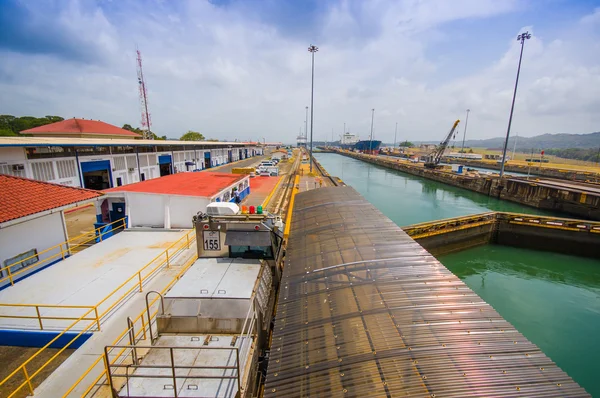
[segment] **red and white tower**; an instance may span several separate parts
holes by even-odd
[[[143,138],[146,139],[152,139],[151,128],[151,121],[150,114],[148,108],[148,98],[146,86],[143,74],[142,65],[142,60],[140,51],[136,48],[137,60],[137,73],[139,89],[139,93],[141,109],[141,124],[144,131]]]

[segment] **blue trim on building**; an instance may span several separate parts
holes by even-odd
[[[45,265],[31,272],[17,278],[13,279],[13,282],[16,283],[33,275],[59,262],[63,260],[62,257]],[[0,286],[0,291],[11,286],[10,282],[8,282],[8,283],[2,286]],[[65,259],[71,256],[67,254],[66,253],[65,258]],[[0,341],[0,346],[1,344],[1,339]]]
[[[172,156],[170,155],[159,155],[158,157],[158,161],[159,165],[162,164],[172,164]]]
[[[240,192],[240,199],[242,200],[247,197],[250,193],[250,186],[247,187],[247,188],[241,191]],[[228,202],[235,203],[235,196]]]
[[[61,331],[29,330],[20,330],[0,329],[0,345],[7,346],[30,347],[43,347],[58,335],[62,332]],[[80,333],[78,332],[66,332],[49,346],[51,348],[63,348]],[[86,342],[91,337],[93,333],[89,332],[83,334],[70,344],[68,348],[78,348]]]

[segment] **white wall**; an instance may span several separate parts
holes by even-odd
[[[35,248],[39,252],[66,241],[68,238],[63,226],[63,216],[61,211],[0,229],[0,263],[4,268],[4,261],[15,256]],[[53,255],[61,252],[58,248],[38,256],[40,261]],[[36,270],[35,266],[30,271],[19,274],[16,279]],[[3,277],[8,274],[4,273]],[[58,255],[55,259],[59,259]]]
[[[163,195],[127,192],[125,194],[126,208],[126,212],[129,216],[129,223],[130,227],[164,227],[164,199]]]
[[[199,211],[206,212],[206,207],[210,202],[208,198],[204,197],[180,196],[170,196],[167,202],[170,215],[170,228],[184,228],[188,229],[193,228],[192,221],[192,217],[198,213]]]

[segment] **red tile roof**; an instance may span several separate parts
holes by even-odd
[[[89,200],[102,195],[101,192],[86,189],[71,187],[45,182],[7,175],[0,174],[0,223],[64,206],[71,204]]]
[[[191,196],[212,197],[233,184],[244,179],[245,175],[214,172],[203,171],[201,172],[184,172],[127,185],[104,190],[104,192],[134,192]]]
[[[22,134],[33,134],[37,135],[44,134],[61,134],[68,135],[72,134],[105,135],[117,136],[133,138],[141,137],[139,134],[126,130],[110,124],[99,121],[73,118],[54,123],[26,130],[19,132]]]

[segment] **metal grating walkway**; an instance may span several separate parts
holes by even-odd
[[[286,261],[279,298],[264,397],[405,397],[572,397],[589,395],[537,348],[432,256],[351,187],[335,187],[309,191],[296,196]]]

